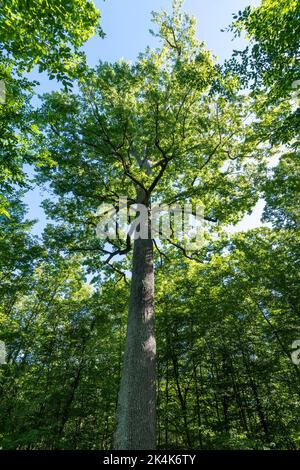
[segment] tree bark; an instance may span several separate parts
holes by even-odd
[[[127,327],[126,341],[124,358],[118,402],[117,421],[114,439],[114,449],[131,450],[143,449],[148,450],[155,449],[155,420],[156,398],[156,382],[155,367],[156,347],[154,325],[154,282],[153,259],[153,245],[150,230],[150,207],[149,209],[149,234],[148,239],[136,239],[134,243],[132,278]]]

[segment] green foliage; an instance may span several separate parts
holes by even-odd
[[[45,0],[30,0],[25,2],[21,0],[4,0],[1,5],[0,18],[0,33],[1,37],[0,56],[2,61],[6,61],[16,69],[22,71],[30,71],[37,64],[40,72],[47,71],[51,79],[55,77],[66,85],[71,83],[67,80],[78,76],[78,67],[84,58],[83,54],[79,52],[80,46],[97,32],[103,34],[99,25],[100,14],[92,2],[85,0],[74,0],[67,2],[60,0],[54,2]]]
[[[4,102],[0,104],[0,213],[9,216],[9,211],[7,195],[13,192],[15,185],[23,186],[26,180],[23,170],[24,163],[34,163],[27,145],[34,133],[34,125],[33,116],[29,117],[30,103],[36,83],[31,83],[24,76],[24,72],[29,72],[37,65],[40,72],[46,71],[50,78],[56,78],[67,88],[72,85],[72,79],[77,78],[86,67],[84,54],[79,49],[87,39],[98,31],[102,34],[99,25],[99,13],[92,3],[86,0],[59,1],[35,0],[5,0],[1,2],[0,19],[0,80],[5,83],[6,95]]]
[[[298,0],[262,0],[261,5],[255,8],[248,7],[234,16],[234,22],[231,27],[236,34],[241,34],[244,30],[251,43],[251,55],[243,54],[243,66],[249,67],[246,71],[250,79],[254,78],[256,87],[260,82],[270,88],[277,94],[284,95],[291,91],[292,82],[299,78],[299,64],[297,61],[297,55],[299,52],[299,21],[300,9]]]
[[[276,227],[288,227],[291,229],[297,229],[299,226],[299,208],[300,202],[299,197],[300,191],[299,175],[300,177],[299,164],[299,154],[296,152],[282,155],[278,164],[274,169],[271,177],[265,183],[265,198],[267,203],[264,215],[264,220],[273,222]]]
[[[259,136],[254,125],[247,123],[252,104],[246,96],[238,93],[235,77],[228,75],[222,76],[207,50],[195,37],[195,21],[175,9],[171,17],[166,14],[154,15],[160,47],[141,54],[134,65],[121,61],[114,64],[101,63],[80,79],[80,94],[58,92],[45,95],[39,114],[40,133],[35,140],[38,155],[46,149],[49,162],[39,167],[39,182],[49,182],[58,200],[44,203],[45,211],[61,224],[60,228],[47,230],[52,243],[64,250],[83,250],[90,253],[89,262],[95,265],[105,251],[104,244],[94,239],[96,218],[92,216],[102,201],[117,205],[119,195],[126,195],[131,206],[136,200],[137,187],[145,191],[145,198],[163,204],[188,202],[205,205],[205,217],[216,222],[217,231],[223,223],[237,222],[257,201],[259,194],[255,187],[265,171],[265,164],[272,153],[266,146],[258,148]],[[116,244],[119,250],[128,248],[119,239]]]
[[[249,449],[298,448],[300,369],[291,362],[291,344],[299,334],[299,270],[297,265],[299,258],[299,236],[288,230],[257,229],[246,233],[237,234],[216,245],[210,262],[202,264],[174,260],[159,271],[157,282],[159,300],[157,304],[159,367],[159,448]]]
[[[69,260],[60,258],[52,254],[51,258],[40,261],[26,281],[28,289],[22,292],[19,288],[17,299],[10,291],[8,301],[4,303],[1,312],[1,339],[5,341],[8,354],[7,365],[2,365],[0,371],[1,394],[0,423],[1,447],[10,449],[73,448],[85,449],[102,448],[107,449],[111,444],[121,359],[121,345],[124,335],[124,308],[126,304],[126,290],[108,282],[94,292],[85,282],[84,274],[80,267],[80,260],[73,257]],[[111,305],[112,295],[117,295],[117,300]]]
[[[299,366],[291,361],[291,345],[299,336],[299,169],[296,135],[297,115],[290,101],[291,81],[296,75],[296,26],[297,2],[263,0],[259,8],[238,13],[234,30],[247,30],[254,49],[244,52],[241,68],[233,59],[230,71],[223,72],[213,62],[207,50],[195,38],[195,21],[180,12],[181,1],[175,1],[173,15],[154,15],[160,47],[141,54],[136,63],[101,63],[93,70],[82,69],[79,93],[62,92],[45,95],[41,109],[34,116],[28,107],[33,85],[11,72],[39,64],[53,74],[66,74],[70,53],[75,61],[79,46],[92,32],[98,15],[89,2],[27,2],[31,7],[24,10],[22,1],[5,2],[0,18],[6,43],[1,50],[6,61],[0,67],[7,84],[7,103],[0,106],[1,148],[0,182],[4,190],[0,205],[0,340],[5,342],[7,353],[6,364],[0,364],[0,447],[6,449],[111,449],[124,345],[129,288],[120,275],[129,268],[129,256],[121,240],[113,241],[112,248],[122,255],[112,266],[102,260],[108,253],[108,246],[95,238],[96,210],[101,201],[116,204],[119,194],[128,196],[129,204],[135,203],[137,185],[155,202],[204,202],[206,218],[216,221],[208,227],[205,240],[193,260],[170,239],[155,251],[158,361],[157,372],[157,448],[166,449],[300,449]],[[30,234],[32,223],[26,219],[26,210],[13,184],[24,185],[23,162],[39,162],[39,181],[50,185],[56,197],[43,203],[47,213],[53,218],[40,240]],[[260,196],[266,201],[263,217],[269,226],[230,235],[224,228],[227,223],[236,222],[251,209]],[[253,82],[250,96],[239,92],[239,85],[245,77]],[[44,26],[36,37],[29,32],[37,13]],[[56,33],[53,29],[53,15],[63,14]],[[265,165],[274,154],[279,162],[271,169]],[[24,50],[26,30],[29,36],[27,57]],[[23,36],[16,36],[16,27],[21,28]],[[9,21],[18,14],[18,22]],[[35,48],[36,38],[42,48]]]
[[[236,72],[245,86],[250,86],[257,100],[256,111],[263,120],[266,115],[266,131],[271,142],[287,144],[298,138],[299,130],[299,85],[299,23],[300,9],[298,0],[262,0],[261,5],[255,8],[248,7],[234,16],[235,20],[229,29],[237,35],[245,33],[251,44],[243,51],[235,51],[232,58],[227,65],[229,69]]]

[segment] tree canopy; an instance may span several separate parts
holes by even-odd
[[[203,43],[196,38],[196,20],[183,12],[182,1],[174,0],[172,12],[153,13],[156,48],[147,48],[134,63],[101,61],[93,68],[88,68],[81,46],[92,35],[100,32],[99,13],[91,1],[52,2],[41,0],[26,2],[17,1],[4,2],[0,15],[0,77],[6,83],[6,102],[0,105],[1,146],[0,151],[0,341],[5,345],[6,357],[0,364],[0,448],[23,450],[109,450],[113,449],[212,450],[295,450],[300,448],[299,289],[299,195],[298,104],[295,98],[298,64],[298,2],[290,0],[262,0],[261,6],[238,12],[229,30],[235,34],[245,34],[250,44],[244,51],[236,51],[224,65],[217,64]],[[139,202],[146,208],[146,222],[151,225],[155,205],[203,207],[203,238],[191,251],[188,236],[179,238],[174,232],[174,218],[169,221],[170,232],[152,234],[147,224],[146,237],[141,237],[144,221],[134,226]],[[48,196],[42,200],[48,223],[41,236],[34,236],[23,200],[27,185],[25,162],[35,168],[35,185],[47,188]],[[98,208],[104,203],[118,211],[120,197],[126,197],[126,208],[131,210],[126,234],[117,230],[117,237],[97,238]],[[24,73],[36,66],[61,82],[62,90],[44,94],[37,109],[31,104],[35,86]],[[229,229],[251,213],[257,202],[263,202],[262,224],[252,229]]]
[[[87,0],[74,0],[70,2],[60,1],[31,0],[27,1],[19,0],[5,0],[1,2],[0,19],[0,80],[5,91],[5,95],[0,106],[0,208],[1,213],[9,216],[8,200],[4,195],[12,192],[15,185],[24,185],[26,180],[23,168],[25,163],[33,163],[32,156],[27,144],[35,130],[35,123],[29,115],[29,104],[34,92],[35,83],[26,77],[24,73],[32,71],[34,67],[38,67],[39,72],[46,72],[51,80],[55,78],[66,87],[71,87],[73,78],[79,77],[86,65],[84,53],[80,49],[84,42],[97,32],[103,35],[99,23],[100,15],[94,4]]]

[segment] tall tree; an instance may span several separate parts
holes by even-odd
[[[188,202],[205,204],[205,218],[217,225],[238,220],[256,201],[258,196],[252,184],[263,168],[264,151],[255,149],[256,135],[250,125],[246,125],[248,109],[246,98],[237,94],[235,80],[227,75],[222,77],[206,49],[195,38],[195,20],[181,13],[181,1],[175,1],[172,16],[165,13],[154,15],[160,47],[155,50],[147,49],[133,65],[121,61],[114,64],[102,63],[80,80],[80,94],[53,93],[44,97],[44,103],[40,113],[41,132],[37,146],[45,151],[52,164],[45,164],[40,170],[40,181],[49,181],[58,200],[46,203],[45,208],[52,217],[63,224],[48,229],[48,241],[66,251],[83,251],[90,270],[94,272],[110,264],[116,272],[122,274],[120,258],[112,264],[113,257],[127,255],[132,247],[132,237],[128,234],[125,241],[121,239],[104,241],[95,239],[96,210],[101,201],[117,205],[119,195],[127,196],[129,207],[142,202],[148,211],[145,225],[135,232],[132,263],[132,273],[125,352],[120,391],[114,447],[118,449],[153,449],[155,445],[155,360],[153,248],[160,248],[150,235],[147,239],[140,238],[138,233],[149,229],[151,222],[151,203],[167,204]],[[164,243],[173,245],[188,257],[194,257],[201,261],[201,247],[191,255],[183,243],[170,236]]]

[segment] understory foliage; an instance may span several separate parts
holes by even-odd
[[[95,212],[100,202],[116,203],[119,195],[127,195],[129,204],[134,203],[136,185],[148,192],[154,202],[204,203],[207,228],[202,247],[191,255],[174,238],[154,245],[155,301],[157,349],[157,449],[300,449],[300,366],[292,361],[292,342],[300,340],[299,265],[299,151],[297,145],[298,116],[291,83],[296,77],[298,43],[296,39],[298,8],[297,1],[263,0],[261,7],[238,13],[231,28],[235,33],[246,32],[252,47],[235,54],[223,68],[215,64],[206,48],[195,39],[195,21],[180,12],[181,2],[175,0],[173,17],[165,13],[154,16],[160,48],[144,52],[133,66],[123,61],[114,64],[102,63],[89,71],[78,48],[98,27],[99,14],[89,1],[57,2],[39,21],[45,24],[37,37],[31,35],[31,19],[38,17],[41,6],[52,2],[33,1],[27,11],[18,0],[4,3],[4,10],[0,12],[0,32],[5,46],[0,47],[0,76],[6,77],[8,88],[6,107],[0,106],[1,145],[0,182],[0,339],[6,346],[6,363],[0,365],[0,449],[112,449],[125,340],[130,283],[130,241],[114,240],[110,245],[118,256],[114,262],[106,245],[95,237]],[[50,186],[55,196],[43,202],[46,213],[52,218],[41,237],[32,236],[33,222],[27,219],[20,186],[25,186],[24,162],[37,164],[37,181]],[[21,75],[36,64],[64,83],[64,90],[44,96],[40,111],[33,110],[29,101],[34,86]],[[264,200],[263,227],[231,233],[226,225],[237,222],[254,207],[259,198]],[[60,15],[62,27],[53,33],[53,17]],[[76,77],[79,93],[67,91]],[[81,17],[75,28],[73,18]],[[23,32],[16,36],[15,27]]]
[[[161,267],[157,258],[156,302],[158,355],[157,385],[158,397],[157,448],[241,449],[282,448],[294,449],[299,447],[299,398],[300,376],[299,367],[291,363],[291,344],[299,335],[299,303],[297,279],[297,261],[299,257],[299,239],[288,230],[262,228],[235,235],[230,241],[226,238],[212,247],[209,259],[201,265],[171,253],[171,263]],[[5,274],[6,282],[2,285],[1,338],[9,346],[7,363],[1,366],[1,399],[0,411],[1,447],[6,448],[31,449],[111,449],[125,332],[128,296],[128,286],[108,279],[95,291],[85,283],[80,259],[67,259],[41,252],[20,228],[19,249],[27,248],[27,258],[19,264],[17,276],[13,265]]]

